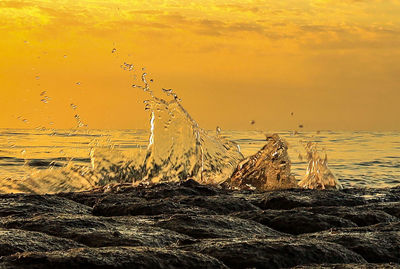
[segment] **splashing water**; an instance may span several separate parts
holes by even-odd
[[[149,103],[151,114],[151,133],[148,150],[144,162],[144,166],[145,174],[144,179],[152,182],[177,181],[189,178],[193,178],[200,182],[210,184],[217,184],[228,178],[236,165],[243,157],[236,144],[218,136],[212,136],[202,129],[198,125],[180,103],[180,100],[174,92],[169,90],[168,95],[172,96],[172,100],[168,101],[153,96]]]
[[[149,94],[149,100],[145,100],[145,108],[150,114],[150,136],[147,149],[134,156],[128,157],[116,149],[110,141],[93,141],[90,146],[90,162],[91,166],[79,165],[71,161],[61,168],[36,171],[31,172],[27,178],[21,181],[10,181],[3,185],[3,189],[8,188],[7,192],[22,192],[49,193],[64,191],[70,191],[87,190],[97,186],[103,186],[107,184],[120,183],[150,184],[171,181],[179,181],[191,178],[206,184],[218,184],[229,178],[237,164],[243,157],[237,144],[223,138],[220,134],[212,135],[202,129],[181,104],[181,100],[172,89],[163,89],[167,99],[156,97],[150,88],[146,77],[147,73],[143,72],[141,78],[144,85],[134,85]],[[75,114],[78,129],[84,126],[79,115]],[[74,104],[70,104],[71,108],[75,111],[78,107]]]
[[[298,183],[300,187],[312,189],[331,189],[333,188],[340,189],[343,187],[340,183],[336,178],[328,167],[327,162],[328,164],[327,153],[324,158],[321,157],[316,143],[309,142],[305,146],[307,153],[307,158],[308,164],[305,177]]]

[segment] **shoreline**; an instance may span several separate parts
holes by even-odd
[[[153,268],[375,268],[400,268],[400,187],[372,189],[314,190],[294,189],[270,191],[230,191],[200,184],[192,180],[179,183],[165,183],[148,187],[118,186],[106,191],[99,189],[89,191],[40,195],[28,194],[0,194],[0,268],[80,268],[122,268],[126,267]]]

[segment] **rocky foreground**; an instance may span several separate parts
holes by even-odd
[[[28,195],[18,194],[0,195],[0,268],[223,268],[400,268],[400,188],[362,190],[350,189],[338,191],[292,190],[266,192],[221,190],[210,186],[204,186],[190,180],[179,184],[162,184],[148,188],[142,187],[120,186],[106,192],[102,189],[89,192],[65,193],[54,195]]]

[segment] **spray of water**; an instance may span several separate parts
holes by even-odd
[[[342,185],[340,183],[330,170],[328,166],[328,159],[326,153],[324,158],[321,157],[316,143],[310,142],[304,145],[307,153],[307,159],[308,163],[305,177],[297,184],[302,188],[317,189],[341,189]]]

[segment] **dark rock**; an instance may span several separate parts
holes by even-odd
[[[400,222],[398,221],[396,222],[389,222],[381,223],[373,225],[360,227],[349,228],[341,229],[340,230],[344,232],[392,232],[400,232]]]
[[[400,263],[400,232],[350,232],[335,231],[331,232],[317,233],[306,237],[309,238],[314,238],[320,240],[339,244],[361,255],[370,263],[380,263],[391,262]]]
[[[66,215],[60,215],[55,217],[51,216],[38,216],[33,218],[19,219],[13,219],[3,220],[2,226],[9,229],[14,228],[45,233],[51,235],[70,239],[75,241],[92,247],[111,246],[142,246],[163,247],[168,246],[190,239],[189,237],[156,227],[152,227],[151,223],[138,219],[136,220],[101,218],[90,216]]]
[[[31,216],[47,214],[90,214],[92,210],[88,207],[70,200],[50,195],[36,195],[14,194],[8,194],[6,195],[0,195],[0,218],[8,216],[31,217]]]
[[[353,222],[359,226],[366,226],[373,225],[378,223],[391,222],[398,221],[399,219],[381,210],[377,210],[373,209],[372,210],[373,206],[369,205],[367,206],[345,207],[315,207],[305,208],[303,209],[311,212],[329,215],[336,216],[349,220]]]
[[[253,220],[272,228],[278,231],[294,235],[317,232],[332,229],[330,228],[349,227],[356,227],[356,224],[348,220],[338,217],[328,215],[318,214],[302,210],[267,210],[261,211],[250,211],[237,213],[235,216]]]
[[[83,245],[79,244],[74,241],[55,237],[47,235],[42,233],[36,232],[25,231],[13,229],[5,230],[0,228],[0,256],[6,256],[14,254],[18,252],[48,251],[65,250],[72,248],[82,247]]]
[[[400,219],[400,200],[399,202],[395,202],[377,203],[372,203],[359,208],[365,211],[365,209],[378,210],[386,212],[386,213],[396,217]]]
[[[188,213],[196,213],[211,214],[211,211],[206,210],[198,207],[185,205],[174,201],[170,199],[159,199],[147,200],[142,198],[130,197],[126,197],[126,195],[115,195],[115,196],[104,198],[97,201],[93,208],[93,214],[99,216],[130,216],[145,215],[149,216],[165,214]]]
[[[316,264],[299,266],[294,267],[291,269],[396,269],[400,268],[400,264],[388,263],[384,263],[386,264],[328,264],[320,265]]]
[[[250,202],[262,209],[281,209],[286,210],[301,207],[330,206],[354,206],[367,204],[366,202],[362,197],[336,190],[321,190],[323,191],[307,190],[294,189],[292,190],[288,190],[272,192],[267,192],[264,194],[257,194],[249,197]]]
[[[55,268],[59,269],[68,268],[194,268],[227,268],[224,264],[214,258],[202,254],[177,250],[168,250],[156,248],[138,247],[107,247],[103,248],[83,248],[73,249],[66,251],[42,252],[30,252],[11,256],[1,259],[0,268],[34,268],[38,269],[47,268]]]
[[[254,239],[248,240],[205,240],[201,243],[183,247],[183,249],[206,254],[216,258],[231,268],[285,268],[303,264],[318,263],[365,263],[365,260],[359,255],[337,244],[323,242],[315,240],[305,240],[288,237],[286,238]]]
[[[219,195],[217,196],[185,196],[175,197],[173,200],[180,204],[189,205],[187,206],[198,208],[203,208],[208,210],[208,211],[226,215],[234,212],[246,211],[250,210],[254,210],[258,209],[258,208],[243,198],[228,196],[230,195]]]
[[[197,239],[212,238],[238,238],[267,237],[282,236],[283,234],[250,220],[244,220],[236,217],[216,215],[189,215],[177,214],[165,219],[160,220],[154,225],[187,235]]]

